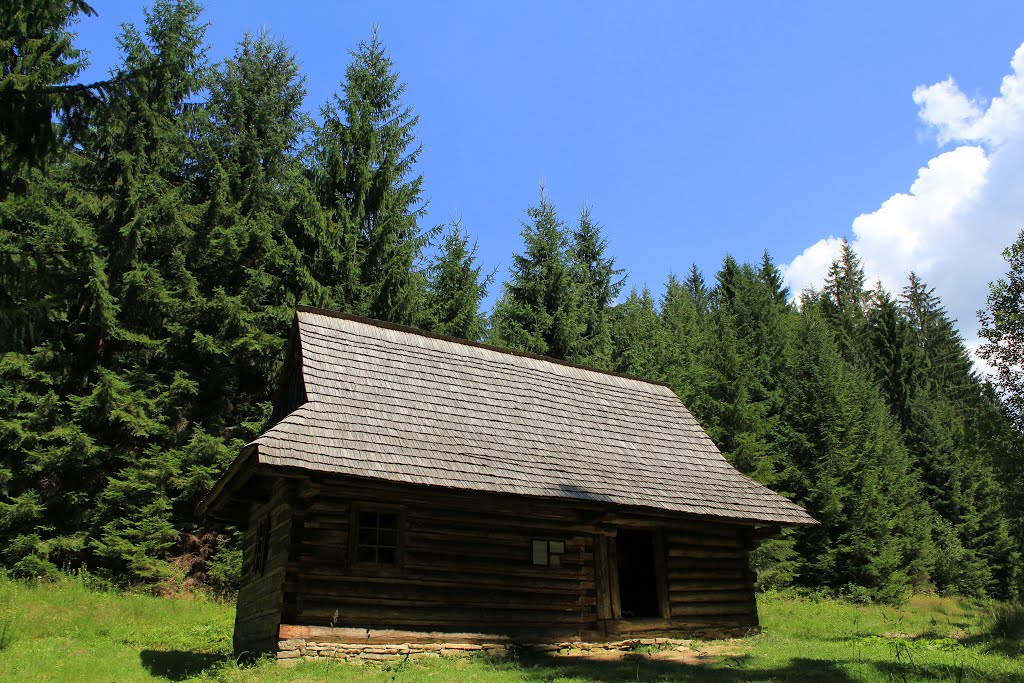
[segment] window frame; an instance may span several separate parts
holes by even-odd
[[[564,566],[562,563],[562,557],[569,553],[568,542],[563,539],[541,538],[535,538],[531,537],[529,548],[529,562],[532,567],[540,567],[560,569]],[[544,543],[544,563],[539,563],[535,561],[536,555],[534,546],[538,543]],[[555,553],[552,549],[553,544],[561,545],[561,551]],[[551,562],[552,555],[559,558],[555,563]]]
[[[384,504],[356,502],[352,504],[350,517],[348,550],[349,554],[349,567],[362,573],[385,574],[393,574],[401,572],[404,562],[406,519],[406,511],[404,506]],[[386,565],[358,560],[360,517],[362,512],[391,513],[397,516],[395,558],[395,563]]]

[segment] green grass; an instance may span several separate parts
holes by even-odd
[[[617,661],[597,661],[579,658],[457,659],[358,666],[314,661],[286,669],[266,660],[251,666],[238,666],[230,655],[234,606],[207,599],[166,598],[92,590],[79,578],[32,586],[0,578],[0,681],[178,681],[273,682],[318,681],[384,683],[584,683],[695,681],[738,683],[746,681],[879,681],[886,682],[939,681],[1024,681],[1024,647],[1019,626],[1020,607],[923,596],[916,597],[901,608],[856,605],[840,601],[769,594],[759,597],[763,634],[730,643],[694,642],[694,650],[729,654],[663,662],[658,652],[638,652]]]

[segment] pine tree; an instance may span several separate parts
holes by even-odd
[[[221,63],[210,79],[207,125],[202,130],[197,193],[202,201],[204,230],[195,236],[190,269],[196,279],[196,303],[185,322],[194,343],[188,373],[203,378],[193,404],[198,418],[217,437],[232,429],[237,438],[251,438],[256,434],[238,429],[239,425],[261,422],[269,408],[270,388],[274,386],[297,302],[304,300],[322,304],[327,286],[313,279],[300,245],[304,235],[295,231],[294,222],[304,222],[303,206],[312,193],[298,154],[310,123],[301,109],[306,90],[296,59],[284,44],[264,34],[243,36],[233,56]]]
[[[890,294],[879,284],[873,292],[871,306],[866,318],[866,331],[868,355],[868,364],[886,399],[892,412],[906,432],[911,418],[911,404],[917,391],[927,391],[926,378],[923,372],[925,360],[919,351],[910,326]]]
[[[728,255],[716,277],[718,284],[712,293],[710,319],[716,341],[707,360],[706,411],[697,402],[697,411],[712,437],[727,456],[740,470],[769,485],[773,484],[777,470],[783,466],[775,461],[785,456],[773,446],[781,400],[778,384],[784,360],[783,316],[786,312],[785,300],[778,297],[778,283],[766,279],[749,264],[739,264]]]
[[[0,200],[13,190],[25,191],[26,173],[32,168],[40,168],[49,161],[60,143],[70,143],[74,140],[67,137],[83,124],[84,118],[110,84],[101,82],[88,85],[71,83],[86,64],[85,55],[74,46],[74,34],[71,30],[79,15],[96,16],[93,8],[82,0],[13,0],[6,3],[0,19],[0,128]],[[54,125],[55,114],[61,122],[59,127]]]
[[[665,350],[664,369],[666,380],[687,407],[696,414],[703,414],[707,379],[705,370],[710,340],[708,336],[708,314],[701,301],[702,287],[696,290],[670,273],[660,308],[660,314],[665,334]]]
[[[415,267],[430,234],[422,232],[417,223],[425,212],[422,195],[423,176],[413,170],[422,147],[414,140],[418,117],[402,100],[406,88],[385,50],[375,27],[369,42],[360,43],[347,67],[341,91],[321,111],[324,121],[313,139],[314,175],[319,199],[327,214],[327,223],[319,233],[314,279],[334,285],[333,303],[347,311],[402,324],[414,324],[422,298],[423,280]]]
[[[568,254],[568,235],[542,185],[539,205],[527,209],[528,222],[523,222],[521,234],[524,240],[524,252],[513,256],[509,280],[504,284],[502,295],[496,303],[491,325],[491,341],[497,345],[566,360],[578,360],[581,353],[581,336],[583,329],[578,312],[578,298]]]
[[[783,276],[781,272],[775,264],[769,252],[766,249],[763,253],[760,268],[758,275],[760,280],[772,293],[775,303],[780,306],[785,306],[789,298],[789,288],[784,286]]]
[[[426,328],[440,334],[476,341],[482,339],[486,331],[486,317],[480,310],[482,300],[486,297],[487,289],[493,277],[493,273],[484,275],[481,266],[476,265],[477,245],[469,246],[469,236],[462,230],[459,222],[455,220],[443,237],[439,252],[427,268],[427,288],[425,302],[426,317],[424,323]]]
[[[709,293],[704,278],[702,274],[695,264],[691,264],[691,268],[689,273],[683,283],[690,295],[694,303],[699,314],[707,312],[709,301]]]
[[[973,369],[973,363],[962,338],[955,328],[955,321],[950,318],[934,288],[929,286],[915,273],[911,272],[899,299],[901,309],[909,322],[917,344],[923,354],[927,373],[936,389],[955,402],[962,402],[977,393],[978,381]]]
[[[848,241],[844,237],[840,257],[831,264],[821,296],[823,313],[833,329],[843,357],[849,362],[856,364],[860,363],[864,352],[863,341],[865,327],[866,309],[869,294],[865,289],[865,274],[860,260]]]
[[[616,269],[614,258],[607,256],[607,239],[603,237],[599,226],[593,222],[589,207],[582,206],[577,227],[572,233],[569,254],[578,300],[578,311],[583,325],[577,362],[597,369],[609,369],[611,361],[611,339],[609,323],[610,311],[624,285],[623,269]]]
[[[611,323],[612,351],[612,367],[615,371],[650,380],[664,381],[664,329],[659,318],[651,292],[645,288],[639,292],[634,288],[624,302],[613,308]]]
[[[851,594],[889,600],[900,599],[911,586],[925,584],[934,562],[934,548],[930,539],[931,512],[920,497],[918,483],[898,430],[877,390],[857,369],[845,363],[817,305],[805,299],[801,315],[791,319],[794,326],[784,393],[782,446],[791,456],[792,467],[783,474],[783,489],[792,492],[796,500],[806,505],[821,525],[801,532],[795,546],[804,560],[798,569],[799,581],[807,586],[825,586]]]
[[[200,23],[200,8],[194,2],[161,0],[146,11],[143,30],[125,25],[119,41],[124,58],[107,106],[97,118],[90,153],[94,171],[89,187],[96,195],[108,198],[97,218],[100,240],[108,257],[109,287],[119,307],[109,326],[91,326],[85,334],[98,383],[89,382],[70,398],[78,421],[104,446],[106,480],[89,526],[95,535],[89,548],[118,574],[156,580],[170,572],[164,560],[173,552],[178,535],[172,514],[173,479],[182,469],[179,448],[188,441],[194,416],[189,402],[198,393],[201,379],[185,371],[194,351],[189,321],[200,302],[197,279],[191,268],[201,215],[195,199],[194,161],[199,155],[195,134],[202,114],[193,101],[207,81],[205,26]]]

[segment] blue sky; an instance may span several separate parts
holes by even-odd
[[[1024,225],[1024,206],[1013,197],[1024,185],[1024,95],[1005,95],[1002,119],[983,126],[1024,38],[1024,3],[947,3],[673,2],[423,3],[211,2],[206,11],[213,62],[229,54],[243,33],[264,27],[295,49],[308,80],[307,109],[315,112],[337,87],[351,48],[376,25],[407,86],[407,100],[420,116],[421,161],[432,224],[458,216],[479,242],[481,260],[503,278],[511,254],[520,248],[520,221],[543,179],[564,220],[573,221],[582,202],[589,202],[632,286],[649,285],[657,294],[669,271],[684,272],[695,262],[710,280],[726,252],[753,261],[767,248],[798,288],[819,280],[840,236],[848,236],[864,249],[869,272],[894,288],[912,266],[937,286],[970,340],[987,281],[1006,269],[998,254]],[[92,66],[84,78],[101,78],[117,59],[115,36],[122,21],[142,22],[141,2],[93,2],[100,16],[79,23],[79,45],[91,52]],[[952,202],[959,219],[939,215]]]

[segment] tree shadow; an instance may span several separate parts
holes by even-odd
[[[144,650],[140,652],[141,665],[153,675],[172,681],[182,681],[199,674],[206,670],[231,660],[230,656],[222,654],[203,653],[180,651],[168,651]]]
[[[963,645],[1006,657],[1015,658],[1024,656],[1024,641],[989,633],[971,634],[960,641]]]
[[[629,682],[709,682],[732,683],[767,681],[802,683],[810,681],[828,681],[834,683],[854,683],[855,679],[845,672],[839,662],[795,657],[783,667],[752,667],[748,655],[715,657],[710,663],[694,663],[650,658],[643,655],[629,655],[616,659],[574,658],[532,654],[521,658],[515,665],[525,681],[549,682],[553,680],[567,678],[606,683]],[[502,666],[499,662],[495,662],[496,668]]]
[[[947,664],[900,662],[873,662],[874,667],[889,681],[982,681],[989,683],[1021,683],[1020,672],[995,672],[988,668],[974,665],[964,659]]]

